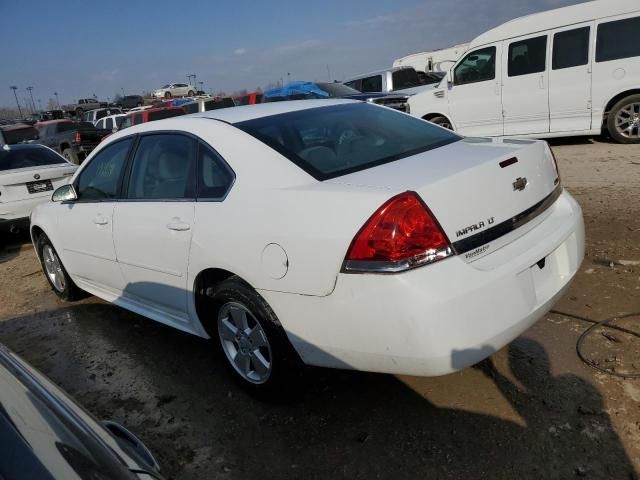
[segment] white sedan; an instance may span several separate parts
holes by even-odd
[[[171,83],[173,84],[168,84],[158,89],[153,92],[152,96],[156,98],[168,98],[184,96],[195,96],[196,88],[190,85],[181,83]]]
[[[78,167],[70,163],[63,157],[51,149],[42,145],[26,144],[4,145],[0,150],[0,231],[15,231],[23,227],[28,227],[30,214],[36,205],[49,201],[53,190],[69,182]]]
[[[71,184],[54,192],[53,202],[39,207],[32,216],[32,237],[50,283],[60,298],[73,299],[81,289],[155,320],[202,337],[214,337],[235,377],[255,393],[274,393],[285,389],[302,364],[414,375],[442,375],[473,365],[510,342],[543,316],[566,290],[584,256],[584,228],[580,206],[562,187],[554,158],[547,144],[542,141],[465,138],[430,123],[384,107],[345,100],[307,100],[217,110],[135,126],[111,136],[84,162]]]

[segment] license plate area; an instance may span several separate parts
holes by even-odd
[[[53,186],[51,180],[41,180],[43,181],[26,182],[27,189],[29,194],[33,194],[40,193],[53,190]]]

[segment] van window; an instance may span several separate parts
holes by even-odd
[[[375,76],[369,77],[362,79],[361,90],[363,92],[382,92],[382,75],[377,75]]]
[[[596,50],[596,62],[601,62],[632,57],[640,56],[640,42],[638,38],[638,32],[640,32],[640,17],[625,19],[603,23],[598,26]]]
[[[468,53],[463,60],[457,65],[454,71],[454,84],[457,85],[486,81],[495,79],[495,67],[496,47],[489,47],[481,49]]]
[[[509,45],[508,72],[508,77],[518,76],[542,72],[546,70],[546,55],[547,35],[514,42]]]
[[[565,31],[554,34],[553,45],[552,70],[555,70],[574,67],[588,64],[588,58],[590,27],[579,28]]]

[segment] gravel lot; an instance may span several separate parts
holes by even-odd
[[[285,406],[260,403],[236,388],[208,342],[155,323],[94,298],[71,304],[61,303],[49,289],[27,238],[13,237],[0,250],[0,340],[53,379],[98,417],[121,422],[139,435],[155,453],[168,479],[332,478],[389,478],[400,479],[431,478],[570,478],[635,479],[640,471],[640,380],[623,379],[595,371],[577,359],[575,341],[589,324],[552,312],[528,332],[480,366],[440,378],[400,377],[316,369],[310,372],[311,382],[305,400]],[[600,140],[568,139],[553,142],[564,184],[583,206],[587,231],[587,257],[573,285],[555,310],[598,320],[626,312],[640,311],[640,267],[623,261],[640,261],[640,146],[618,146]],[[597,330],[586,342],[584,352],[604,368],[640,374],[640,339],[618,332]],[[640,315],[616,322],[640,332]]]

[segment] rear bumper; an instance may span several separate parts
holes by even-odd
[[[38,196],[17,201],[4,203],[0,203],[0,224],[3,223],[7,224],[13,222],[25,221],[29,224],[29,218],[34,208],[39,204],[48,202],[51,197],[52,191],[49,191],[46,195]]]
[[[322,366],[425,376],[447,374],[477,363],[513,340],[543,316],[567,289],[584,256],[584,226],[580,207],[568,193],[564,192],[533,229],[489,255],[471,263],[465,263],[461,257],[454,257],[398,275],[340,274],[331,296],[315,297],[265,291],[260,291],[277,314],[295,348],[305,363]],[[537,264],[545,258],[543,269]]]

